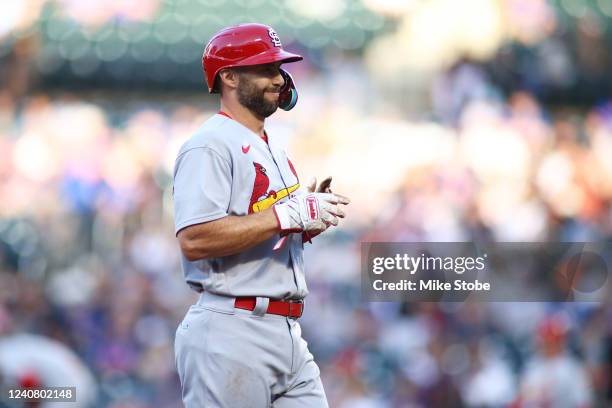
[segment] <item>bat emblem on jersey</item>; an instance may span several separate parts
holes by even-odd
[[[248,212],[249,214],[261,211],[271,207],[273,205],[278,201],[288,196],[300,187],[299,183],[284,189],[278,191],[272,190],[268,191],[270,184],[266,169],[260,163],[253,162],[255,173],[255,179],[249,205]]]
[[[248,144],[243,144],[242,147],[242,152],[245,154],[247,154],[250,148],[250,145]]]

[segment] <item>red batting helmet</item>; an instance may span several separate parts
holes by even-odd
[[[203,55],[202,64],[210,94],[214,92],[214,85],[218,72],[224,68],[243,66],[248,66],[278,62],[294,62],[302,60],[302,56],[288,52],[282,49],[281,41],[274,29],[262,24],[249,23],[226,28],[214,35],[207,45]]]

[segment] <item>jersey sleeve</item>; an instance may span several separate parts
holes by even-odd
[[[232,177],[231,166],[229,162],[213,149],[205,147],[197,147],[186,151],[179,155],[176,161],[174,173],[174,187],[173,191],[175,223],[175,233],[188,226],[215,220],[228,215],[231,193]]]

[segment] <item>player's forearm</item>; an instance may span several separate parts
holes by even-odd
[[[182,252],[188,260],[193,261],[200,259],[213,258],[235,254],[254,246],[278,234],[279,230],[278,223],[273,211],[269,209],[261,212],[244,216],[229,216],[210,222],[189,227],[179,232],[178,236]]]

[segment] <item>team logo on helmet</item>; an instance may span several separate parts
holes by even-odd
[[[268,32],[269,35],[272,41],[273,45],[277,47],[281,47],[282,46],[281,41],[277,33],[271,28],[270,28]]]

